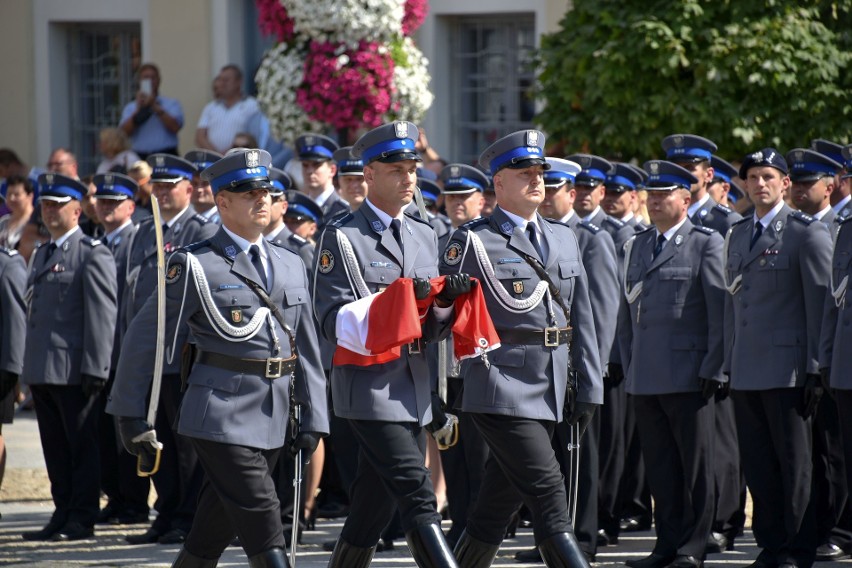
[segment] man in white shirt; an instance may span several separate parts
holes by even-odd
[[[199,148],[211,150],[224,154],[230,148],[237,133],[245,131],[250,120],[260,111],[256,100],[252,97],[245,96],[242,90],[243,72],[238,66],[230,64],[223,67],[215,79],[213,86],[215,99],[206,105],[203,110],[197,126],[195,141]]]

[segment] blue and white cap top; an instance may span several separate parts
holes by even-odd
[[[168,154],[157,153],[148,156],[146,161],[152,167],[151,182],[176,183],[183,179],[190,180],[198,171],[195,165],[188,160]]]
[[[273,187],[269,192],[271,196],[277,197],[283,195],[285,191],[295,187],[291,176],[281,169],[270,167],[268,169],[268,176]]]
[[[426,178],[418,177],[417,180],[417,184],[424,200],[429,205],[433,205],[437,202],[438,196],[441,192],[441,189],[439,185],[433,181]],[[460,192],[452,192],[455,193],[462,193]]]
[[[717,149],[716,144],[706,138],[700,136],[689,134],[674,134],[664,138],[661,143],[662,147],[666,154],[667,159],[673,162],[690,163],[703,161],[711,159],[712,155]]]
[[[578,163],[570,160],[551,157],[547,157],[546,160],[550,167],[544,174],[544,187],[557,188],[567,183],[574,184],[577,175],[582,169]]]
[[[285,217],[298,220],[310,220],[320,224],[323,217],[322,210],[315,202],[306,195],[294,190],[290,190],[286,192],[288,203],[287,211],[284,214]]]
[[[298,137],[295,144],[300,161],[331,161],[335,151],[340,147],[337,143],[329,137],[320,134],[308,133]]]
[[[843,156],[843,145],[824,139],[815,139],[811,141],[811,149],[835,161],[841,163],[844,161]]]
[[[614,169],[608,174],[604,183],[606,190],[622,193],[628,191],[633,191],[639,188],[645,181],[645,175],[626,163],[616,163]]]
[[[843,169],[843,165],[837,161],[820,152],[808,149],[800,148],[796,148],[787,153],[785,158],[789,164],[791,180],[797,182],[814,181],[826,176],[833,176]]]
[[[698,182],[697,178],[691,174],[688,170],[673,162],[662,160],[653,160],[645,162],[643,169],[648,173],[648,177],[645,187],[648,191],[671,191],[679,188],[690,189],[691,185]]]
[[[420,132],[413,123],[406,121],[395,121],[378,127],[362,135],[353,146],[351,152],[352,156],[363,161],[364,165],[377,161],[389,163],[407,160],[422,161],[415,147]]]
[[[222,190],[234,192],[245,192],[260,189],[272,190],[274,187],[269,178],[269,169],[271,165],[271,156],[267,151],[259,149],[234,149],[220,160],[201,172],[201,177],[210,182],[214,194]]]
[[[83,197],[88,194],[88,189],[81,181],[61,174],[48,172],[39,175],[38,180],[40,191],[39,199],[52,201],[61,203],[65,203],[73,199],[78,201],[82,201]]]
[[[537,130],[523,130],[504,136],[489,146],[480,156],[479,161],[480,165],[493,175],[503,168],[520,169],[535,165],[542,165],[546,171],[550,167],[546,162],[544,153],[545,137],[543,133]]]
[[[464,164],[455,163],[445,166],[442,170],[439,178],[443,183],[444,188],[442,192],[456,194],[471,193],[477,191],[484,192],[489,182],[488,178],[477,168]]]
[[[138,191],[138,186],[137,182],[128,176],[117,173],[106,173],[102,174],[96,174],[93,178],[93,182],[96,187],[96,192],[95,197],[99,199],[105,199],[118,200],[133,199]]]
[[[209,150],[201,149],[195,149],[188,152],[184,155],[184,159],[192,163],[196,168],[198,172],[200,172],[219,160],[223,157],[220,153]]]
[[[337,149],[333,154],[333,158],[337,165],[337,172],[338,176],[362,176],[364,163],[361,159],[353,157],[351,153],[352,146],[348,146]]]
[[[576,176],[575,184],[583,186],[596,187],[604,183],[608,174],[613,170],[613,164],[601,157],[589,154],[573,154],[566,157],[566,159],[574,161],[580,165],[582,169]]]

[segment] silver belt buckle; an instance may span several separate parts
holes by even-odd
[[[276,379],[282,377],[283,358],[267,358],[266,363],[266,370],[265,377],[271,379]]]
[[[544,345],[548,347],[557,347],[559,344],[559,328],[555,327],[548,327],[544,329]]]
[[[416,339],[408,344],[408,351],[410,355],[416,355],[421,353],[422,351],[420,339]]]

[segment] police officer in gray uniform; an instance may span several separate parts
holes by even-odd
[[[150,488],[150,479],[136,475],[136,461],[125,452],[118,439],[115,421],[111,416],[102,416],[99,422],[101,469],[101,488],[108,498],[108,504],[99,512],[98,523],[122,524],[128,523],[147,522],[149,509],[147,500]],[[125,285],[129,248],[137,229],[131,219],[135,209],[134,197],[138,189],[137,183],[130,177],[117,173],[95,174],[92,183],[96,186],[95,205],[99,220],[105,231],[102,241],[113,254],[117,275],[121,275],[117,282],[117,305],[121,305]],[[111,388],[121,346],[121,327],[117,322],[112,352],[110,375],[99,410],[102,414],[106,401],[106,396]]]
[[[632,227],[636,233],[644,230],[648,227],[640,222],[634,212],[634,205],[638,198],[636,192],[643,183],[645,177],[639,169],[627,163],[615,163],[612,170],[607,174],[604,184],[605,194],[602,205],[607,214]]]
[[[730,227],[742,217],[731,209],[717,203],[709,194],[707,190],[714,177],[714,171],[711,162],[712,155],[717,149],[716,144],[704,137],[688,134],[674,134],[663,139],[662,147],[666,154],[666,159],[687,169],[697,180],[691,189],[692,199],[688,212],[691,221],[694,225],[710,227],[724,235]]]
[[[836,228],[837,215],[830,203],[830,195],[834,192],[837,181],[837,173],[843,169],[842,164],[818,152],[803,148],[797,148],[788,152],[785,158],[790,166],[791,190],[790,195],[792,203],[801,211],[822,222],[828,226],[833,233]]]
[[[271,471],[284,444],[292,400],[302,408],[301,425],[289,451],[304,449],[309,456],[328,429],[324,378],[320,366],[306,270],[297,255],[263,240],[262,231],[269,221],[268,170],[272,158],[264,150],[242,150],[230,154],[203,172],[213,187],[223,226],[212,238],[184,248],[170,256],[166,276],[166,353],[174,349],[184,325],[189,327],[198,349],[178,418],[176,432],[190,440],[206,473],[192,527],[173,567],[216,567],[219,556],[237,534],[252,567],[289,567],[284,551],[285,541]],[[150,386],[156,339],[157,297],[152,296],[127,331],[108,411],[120,418],[122,440],[131,453],[151,453],[151,425],[145,422],[146,400]]]
[[[116,277],[114,261],[107,247],[83,234],[78,224],[82,199],[87,193],[87,187],[77,180],[58,174],[49,173],[39,176],[40,199],[43,221],[51,235],[51,242],[35,251],[27,282],[31,291],[24,362],[21,382],[30,386],[38,421],[43,452],[50,480],[55,510],[48,524],[39,531],[23,533],[26,540],[77,540],[91,537],[99,508],[99,456],[97,439],[98,397],[108,379],[116,319]]]
[[[299,255],[307,267],[312,266],[315,247],[310,241],[291,232],[284,222],[284,217],[289,205],[287,197],[287,193],[293,189],[294,185],[289,175],[282,170],[273,167],[269,169],[269,177],[273,187],[269,192],[272,202],[271,216],[270,223],[264,231],[264,237],[268,240]]]
[[[490,218],[474,221],[456,231],[442,255],[441,270],[444,274],[467,273],[480,279],[488,309],[502,344],[483,359],[472,359],[466,371],[462,410],[474,414],[474,422],[491,450],[480,495],[455,550],[460,567],[490,566],[497,553],[512,515],[523,502],[532,512],[536,545],[548,567],[588,566],[587,558],[579,548],[571,526],[564,481],[550,441],[557,423],[568,413],[570,423],[580,423],[579,432],[585,429],[602,397],[600,361],[586,275],[576,237],[570,227],[543,219],[536,211],[545,195],[543,172],[549,168],[543,153],[544,135],[536,130],[524,130],[501,138],[482,153],[479,163],[492,172],[498,204]],[[566,408],[572,368],[577,372],[577,393],[572,408]]]
[[[638,234],[625,251],[624,301],[620,313],[619,337],[626,368],[626,389],[633,397],[636,419],[649,480],[656,506],[657,540],[650,557],[626,562],[631,568],[692,568],[701,566],[713,519],[714,480],[712,462],[714,426],[714,395],[723,381],[723,318],[725,295],[722,255],[723,238],[711,228],[694,226],[687,217],[691,186],[698,180],[687,170],[671,162],[656,160],[646,163],[649,214],[655,227]],[[660,346],[667,355],[660,356]]]
[[[180,384],[180,354],[184,344],[188,342],[188,329],[185,325],[180,328],[180,335],[164,364],[160,406],[156,428],[164,447],[160,470],[153,478],[158,495],[155,507],[158,513],[150,528],[141,534],[127,535],[126,540],[131,544],[155,543],[168,544],[182,543],[192,523],[202,474],[193,446],[186,439],[174,435],[173,426],[182,398]],[[163,154],[153,154],[146,159],[152,167],[151,181],[154,195],[158,200],[162,218],[164,251],[167,255],[181,247],[211,237],[218,229],[218,225],[195,213],[190,203],[193,188],[191,182],[198,169],[190,162],[175,156]],[[121,305],[122,330],[126,330],[133,319],[156,289],[156,264],[157,250],[153,217],[141,222],[130,248],[127,270],[127,286]]]
[[[349,205],[336,191],[333,184],[333,178],[337,169],[337,163],[333,160],[334,152],[340,147],[335,141],[324,135],[309,133],[298,137],[295,143],[299,159],[302,165],[303,183],[302,191],[322,209],[322,218],[327,221],[338,214],[349,210]]]
[[[446,423],[438,408],[432,408],[432,392],[438,388],[430,374],[423,340],[438,341],[449,333],[452,318],[451,301],[471,288],[469,278],[460,276],[450,280],[447,287],[434,300],[423,319],[423,338],[401,348],[401,357],[386,362],[362,365],[334,363],[330,379],[335,415],[348,419],[359,445],[358,473],[350,489],[350,512],[328,565],[332,568],[368,567],[381,533],[398,507],[411,554],[419,567],[456,567],[442,533],[429,473],[424,464],[425,443],[421,427],[440,428]],[[342,323],[356,314],[359,301],[385,288],[400,277],[413,278],[416,297],[428,297],[428,279],[438,276],[436,235],[428,224],[403,213],[415,192],[418,129],[411,122],[397,122],[379,127],[363,135],[353,147],[352,154],[363,159],[369,194],[357,212],[339,216],[328,224],[318,243],[314,282],[315,313],[324,336],[339,345],[349,336],[350,328]]]
[[[220,153],[209,150],[197,149],[186,153],[183,158],[192,163],[195,167],[195,172],[192,179],[193,192],[191,202],[196,213],[210,223],[219,225],[221,220],[213,200],[213,194],[209,182],[200,177],[200,173],[205,169],[223,157]]]
[[[755,214],[735,224],[726,237],[726,284],[729,294],[726,309],[733,325],[732,340],[725,362],[725,371],[729,373],[736,416],[743,467],[755,504],[753,531],[758,544],[762,549],[755,566],[808,566],[813,562],[816,543],[813,509],[810,505],[811,473],[811,419],[818,406],[821,392],[818,359],[819,332],[831,261],[831,243],[827,226],[785,205],[782,194],[790,185],[786,160],[774,147],[747,154],[739,171],[755,208]]]

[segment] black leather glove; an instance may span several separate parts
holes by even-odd
[[[718,391],[720,387],[720,383],[711,379],[699,378],[699,381],[701,389],[701,393],[702,397],[706,400],[710,400]]]
[[[431,434],[438,444],[439,449],[445,449],[454,446],[458,440],[458,417],[445,411],[444,405],[437,394],[433,391],[431,408],[433,414],[432,421],[424,427]]]
[[[431,290],[431,284],[428,279],[416,278],[412,278],[413,281],[415,297],[418,300],[422,300],[428,297]]]
[[[138,456],[141,452],[154,456],[161,445],[156,439],[156,434],[153,428],[143,418],[119,417],[119,432],[123,446],[130,453]]]
[[[726,399],[730,396],[730,378],[727,382],[719,383],[718,389],[716,392],[716,402],[722,401]]]
[[[826,392],[830,390],[830,368],[820,368],[820,376],[822,385]]]
[[[0,371],[0,400],[3,400],[16,386],[18,379],[18,375],[7,371]]]
[[[805,379],[803,395],[804,413],[804,418],[809,418],[815,415],[820,401],[825,391],[823,387],[820,375],[816,374],[807,374]]]
[[[579,433],[581,438],[592,419],[598,405],[586,402],[576,401],[569,415],[566,420],[567,423],[572,426],[576,424],[579,425]]]
[[[100,378],[85,374],[81,376],[82,389],[85,397],[90,398],[99,395],[106,385],[106,379]]]
[[[303,431],[298,433],[290,445],[290,453],[295,457],[299,451],[303,451],[303,455],[306,463],[309,463],[312,455],[315,452],[322,437],[322,434],[310,431]]]
[[[608,363],[607,366],[606,382],[608,383],[608,386],[615,387],[621,384],[625,378],[622,365],[615,363]]]
[[[465,273],[458,273],[446,275],[444,287],[436,297],[439,301],[450,304],[458,297],[471,291],[471,283],[470,276]]]

